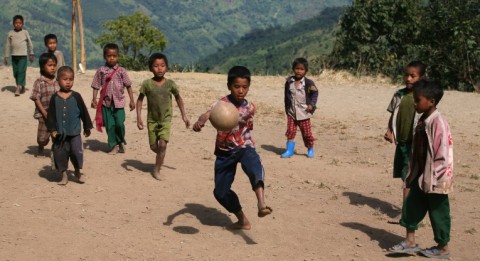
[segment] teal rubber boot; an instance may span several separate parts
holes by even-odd
[[[292,156],[293,156],[295,147],[295,142],[292,142],[288,141],[286,145],[287,149],[286,147],[286,152],[281,155],[282,158],[288,158]]]
[[[308,148],[307,157],[309,158],[313,158],[314,156],[314,148],[312,147],[313,148]]]

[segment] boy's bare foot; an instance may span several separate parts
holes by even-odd
[[[118,153],[125,153],[126,152],[126,148],[125,145],[121,144],[120,144],[118,149]]]
[[[258,217],[264,217],[272,213],[273,211],[274,210],[270,207],[265,205],[266,206],[260,207],[259,208],[258,213]]]
[[[76,169],[74,173],[74,174],[77,179],[78,183],[83,184],[85,183],[85,179],[83,173],[82,175],[79,169]]]
[[[160,168],[157,168],[155,167],[152,173],[152,176],[156,179],[160,181],[164,180],[164,176],[162,175],[161,174]]]
[[[251,229],[251,225],[247,219],[246,221],[240,222],[242,221],[238,221],[235,223],[231,224],[227,226],[227,229],[232,230],[249,230]]]
[[[16,88],[14,95],[17,96],[21,95],[20,94],[20,86],[17,85]]]
[[[67,184],[68,182],[68,177],[66,171],[65,171],[61,172],[62,179],[61,177],[61,180],[56,184],[63,186]]]

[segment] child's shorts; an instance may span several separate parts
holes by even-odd
[[[170,122],[166,123],[152,122],[148,122],[147,125],[149,140],[149,144],[151,145],[156,144],[158,139],[161,139],[166,141],[167,143],[169,140],[170,134],[171,124]]]

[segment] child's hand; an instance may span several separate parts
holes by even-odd
[[[6,57],[4,57],[4,65],[8,65],[8,58]]]
[[[48,112],[44,112],[46,113],[42,114],[43,117],[46,121],[48,114]]]
[[[55,140],[58,134],[58,132],[56,131],[54,131],[50,133],[52,140]]]
[[[29,59],[29,60],[31,64],[34,60],[34,55],[32,54],[30,54]]]
[[[203,127],[204,127],[205,123],[201,121],[197,121],[193,126],[193,130],[196,132],[200,132]]]
[[[84,136],[87,137],[89,137],[91,133],[91,131],[89,130],[85,130],[84,132]]]
[[[143,121],[141,119],[137,119],[137,126],[139,130],[143,130],[144,128]]]
[[[306,112],[311,113],[313,113],[313,106],[312,105],[308,105],[306,111]]]
[[[189,129],[190,123],[189,119],[185,116],[184,118],[183,116],[183,120],[187,129],[188,127]]]
[[[129,106],[131,112],[132,111],[135,109],[135,104],[134,100],[130,100]]]
[[[393,143],[393,135],[390,129],[388,129],[385,134],[384,137],[385,140],[391,143]]]
[[[94,108],[94,110],[97,106],[97,101],[94,97],[94,99],[92,99],[91,106],[91,108]]]

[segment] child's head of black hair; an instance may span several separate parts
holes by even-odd
[[[238,78],[242,78],[247,79],[250,84],[251,78],[251,74],[249,70],[249,69],[243,66],[233,66],[228,72],[227,85],[230,86],[231,86],[235,79]]]
[[[22,15],[15,15],[12,20],[12,23],[15,23],[16,20],[21,20],[22,23],[24,23],[24,19]]]
[[[57,78],[59,78],[65,73],[72,73],[70,74],[74,75],[74,73],[73,69],[69,66],[64,66],[60,67],[57,71]]]
[[[47,61],[52,60],[56,63],[57,63],[57,59],[55,55],[52,53],[47,53],[49,52],[41,54],[38,60],[39,60],[39,64],[40,72],[43,76],[44,74],[44,66],[49,62]]]
[[[46,36],[45,34],[44,41],[45,46],[47,46],[48,42],[48,41],[53,39],[57,42],[58,42],[57,37],[55,34],[47,34]]]
[[[423,79],[418,81],[413,84],[413,91],[415,95],[419,95],[423,96],[429,100],[434,99],[434,101],[435,107],[439,103],[443,96],[444,92],[443,88],[438,81],[425,79]]]
[[[412,67],[417,68],[420,75],[420,77],[424,77],[426,73],[426,66],[423,62],[419,61],[412,61],[405,67],[407,68]]]
[[[292,64],[292,70],[294,70],[297,65],[302,64],[304,66],[305,70],[305,72],[308,72],[309,68],[308,62],[307,59],[303,58],[304,57],[300,57],[295,59],[294,60]]]
[[[106,57],[107,50],[116,50],[118,54],[119,52],[119,48],[117,44],[113,43],[107,43],[103,48],[103,55],[105,59]]]
[[[166,56],[162,53],[154,53],[149,57],[148,64],[149,68],[151,71],[154,62],[158,59],[163,59],[168,69],[168,60]]]

